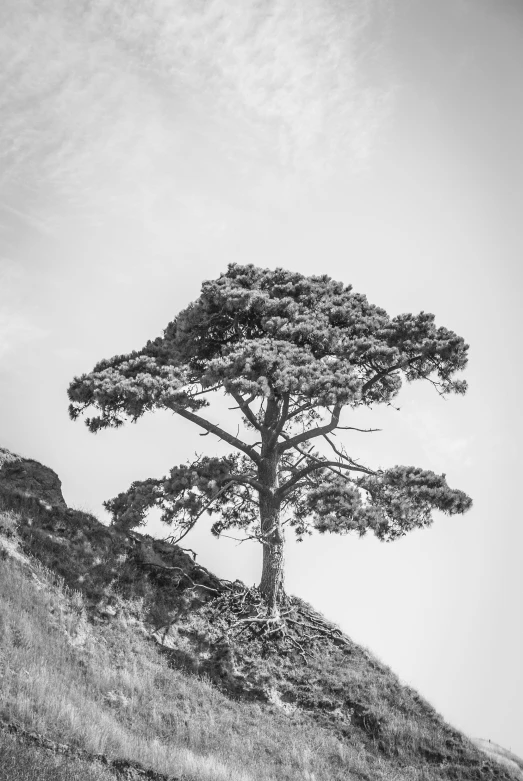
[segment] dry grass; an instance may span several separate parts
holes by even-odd
[[[16,562],[7,558],[0,569],[1,612],[0,633],[1,715],[47,736],[91,751],[134,760],[160,771],[190,779],[236,781],[287,779],[351,778],[351,768],[363,769],[368,760],[324,731],[295,724],[288,716],[263,709],[259,704],[231,702],[207,681],[172,670],[137,628],[122,623],[93,626],[87,621],[81,595],[53,582],[57,578],[41,569],[31,576]]]
[[[14,736],[3,734],[0,737],[0,781],[115,781],[115,776],[109,771],[98,764],[51,754],[45,750],[34,747],[29,747]]]

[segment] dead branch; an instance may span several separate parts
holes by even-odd
[[[366,429],[348,426],[339,426],[338,425],[337,430],[351,430],[360,432],[365,433],[381,432],[382,430],[383,429],[377,428],[370,428]]]

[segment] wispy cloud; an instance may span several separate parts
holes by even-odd
[[[30,210],[25,209],[21,210],[10,204],[0,201],[0,215],[4,212],[9,216],[13,216],[19,220],[25,225],[41,233],[52,236],[55,233],[49,224],[47,224],[45,220],[39,217],[35,217]]]
[[[47,228],[49,224],[10,199],[11,189],[23,186],[29,200],[40,187],[64,199],[68,207],[104,215],[119,211],[141,217],[149,193],[159,193],[163,202],[176,206],[183,177],[186,187],[194,168],[213,169],[199,158],[204,154],[250,183],[256,166],[292,175],[313,177],[362,160],[370,151],[377,126],[382,122],[389,92],[365,79],[363,63],[370,50],[366,36],[378,0],[286,2],[282,0],[248,0],[235,4],[223,0],[195,3],[190,0],[153,0],[145,5],[115,0],[109,8],[105,0],[71,4],[65,0],[5,0],[0,27],[0,137],[1,161],[0,192],[7,207],[29,218],[33,226]]]

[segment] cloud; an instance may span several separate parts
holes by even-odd
[[[368,33],[379,0],[287,2],[283,0],[248,0],[235,4],[222,0],[195,3],[191,0],[152,0],[147,5],[115,0],[108,11],[106,0],[72,3],[65,0],[5,0],[0,28],[0,164],[0,193],[8,207],[30,217],[33,225],[57,232],[61,226],[41,219],[34,209],[44,210],[37,193],[61,198],[68,208],[110,220],[114,212],[140,219],[151,191],[175,214],[182,188],[198,187],[198,177],[208,177],[203,189],[216,172],[222,181],[234,171],[249,189],[262,170],[313,178],[358,163],[367,156],[386,111],[389,91],[365,78],[365,58],[371,56]],[[27,202],[15,203],[11,194],[22,187]]]
[[[7,216],[13,216],[23,223],[25,228],[29,227],[39,232],[50,236],[54,234],[54,233],[50,226],[46,224],[44,220],[31,214],[27,209],[22,211],[14,206],[0,201],[0,214],[7,213]]]

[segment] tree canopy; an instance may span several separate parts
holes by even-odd
[[[441,395],[466,393],[466,382],[455,376],[466,367],[468,346],[460,336],[436,323],[432,313],[389,315],[350,287],[325,276],[306,276],[279,268],[274,270],[231,264],[219,278],[203,283],[200,297],[168,324],[162,336],[148,342],[141,350],[100,361],[91,372],[74,379],[69,388],[70,414],[73,420],[93,409],[97,414],[85,420],[91,432],[136,420],[154,409],[168,409],[231,445],[232,453],[222,457],[203,456],[173,468],[167,477],[138,481],[106,504],[116,524],[130,528],[144,523],[150,507],[161,507],[163,520],[175,527],[179,541],[205,512],[215,517],[211,530],[218,535],[234,527],[262,543],[264,552],[261,591],[274,607],[283,596],[284,528],[293,528],[299,538],[314,531],[339,533],[372,531],[380,540],[393,540],[414,528],[430,525],[434,508],[450,515],[465,512],[472,504],[466,493],[449,487],[444,476],[410,465],[377,470],[356,461],[334,437],[337,430],[356,428],[342,425],[342,410],[393,403],[404,381],[427,380]],[[244,425],[244,437],[210,421],[202,414],[218,391],[230,396]],[[318,450],[314,440],[323,442],[331,455]]]

